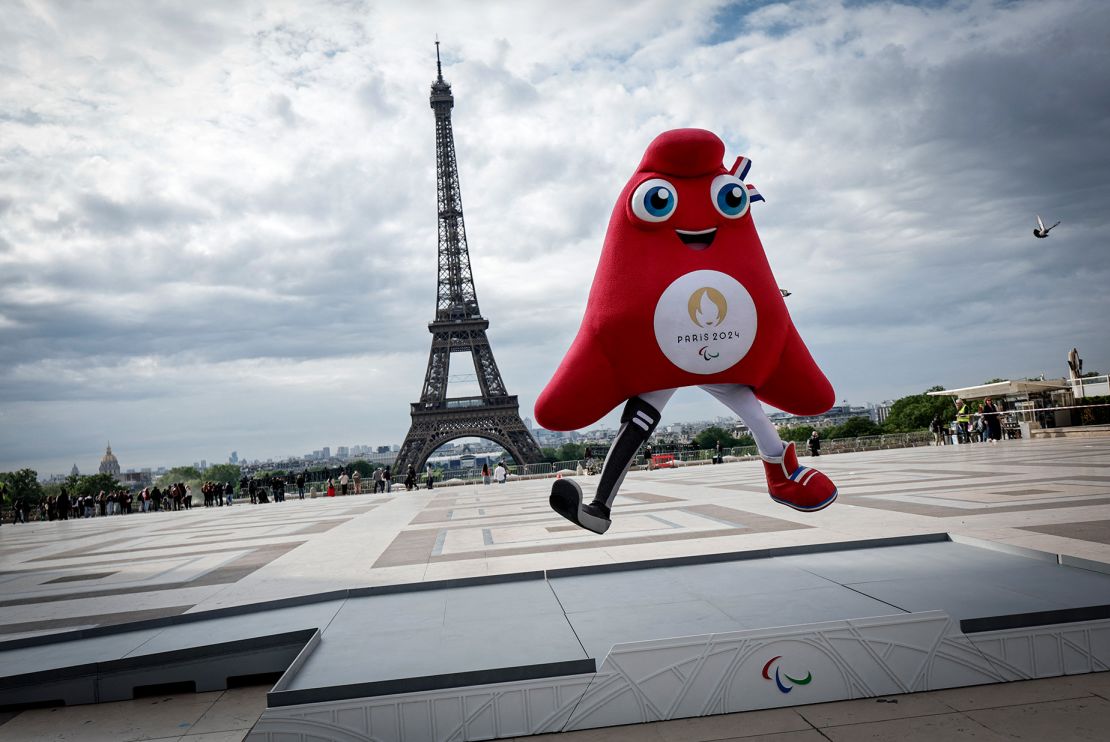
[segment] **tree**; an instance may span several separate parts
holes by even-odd
[[[362,479],[365,479],[372,476],[375,468],[373,464],[364,460],[360,459],[351,462],[349,465],[352,471],[352,474],[357,471]]]
[[[113,475],[104,473],[92,474],[94,475],[80,476],[73,491],[69,494],[80,496],[96,496],[102,491],[107,492],[111,492],[120,488],[121,484],[117,481]]]
[[[809,440],[814,429],[814,426],[804,425],[794,426],[781,429],[778,432],[780,438],[784,441],[792,441],[800,443]]]
[[[44,497],[42,486],[38,481],[36,471],[28,468],[12,472],[0,473],[0,479],[4,484],[5,497],[10,503],[22,497],[28,504],[37,503]]]
[[[573,461],[583,459],[585,446],[583,444],[571,443],[565,443],[557,450],[557,461]]]
[[[195,482],[200,480],[202,475],[195,467],[189,466],[173,467],[158,479],[156,484],[160,489],[178,482]]]
[[[851,418],[841,425],[835,427],[828,431],[828,438],[850,438],[882,434],[882,428],[866,417],[859,416]]]
[[[893,403],[884,426],[890,432],[907,432],[928,429],[934,416],[939,416],[942,423],[948,423],[955,415],[951,396],[929,396],[925,393],[901,398]],[[928,391],[943,391],[943,387],[934,387]]]
[[[729,432],[718,426],[712,426],[702,430],[694,436],[693,441],[697,449],[714,449],[719,441],[723,447],[732,447],[735,443],[735,439]]]
[[[209,467],[205,472],[204,477],[212,482],[229,483],[234,484],[238,482],[242,475],[240,466],[235,464],[216,464]],[[197,477],[199,480],[200,476],[198,471]]]

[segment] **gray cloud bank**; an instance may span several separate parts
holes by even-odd
[[[1106,250],[1110,192],[1110,5],[1076,2],[830,3],[491,3],[400,8],[388,3],[26,3],[7,10],[0,46],[0,470],[29,465],[47,471],[91,468],[108,438],[127,467],[223,459],[231,449],[263,458],[341,444],[400,442],[423,379],[435,293],[435,176],[433,119],[427,101],[435,33],[443,40],[444,72],[456,91],[454,121],[467,225],[478,293],[500,368],[526,415],[577,328],[613,199],[653,135],[673,126],[708,127],[755,162],[750,176],[769,200],[755,208],[756,223],[796,323],[842,398],[861,403],[914,393],[934,383],[962,387],[994,376],[1061,375],[1065,352],[1076,344],[1092,369],[1110,370],[1106,317],[1110,262]],[[667,412],[674,419],[724,414],[706,395],[686,391]],[[1045,241],[1030,234],[1037,213],[1064,223]]]

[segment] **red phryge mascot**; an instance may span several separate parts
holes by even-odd
[[[835,398],[831,386],[812,358],[793,325],[749,214],[750,202],[762,199],[754,187],[743,182],[751,162],[741,156],[729,171],[722,164],[724,145],[715,134],[695,128],[664,132],[650,144],[635,174],[624,188],[613,211],[582,324],[572,346],[535,406],[536,421],[550,430],[573,430],[591,425],[620,403],[625,403],[619,431],[606,458],[593,502],[584,502],[581,487],[572,479],[556,479],[550,498],[552,508],[570,521],[599,534],[609,529],[612,503],[636,452],[655,430],[666,403],[677,387],[700,386],[737,414],[752,431],[763,460],[771,498],[798,510],[815,511],[827,507],[838,496],[836,486],[821,472],[799,465],[793,442],[784,445],[760,406],[760,401],[798,415],[820,414],[830,408]]]

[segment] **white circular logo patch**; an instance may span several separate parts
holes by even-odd
[[[657,304],[654,317],[654,329],[659,347],[670,361],[683,370],[699,374],[713,374],[730,368],[744,357],[753,343],[757,325],[756,308],[750,295],[743,285],[727,274],[711,270],[699,270],[680,276],[664,291]]]

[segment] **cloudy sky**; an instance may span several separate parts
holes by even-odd
[[[755,163],[749,177],[768,199],[752,212],[796,325],[842,399],[858,404],[1001,377],[1064,376],[1066,351],[1077,345],[1088,369],[1110,371],[1110,245],[1110,3],[1096,0],[1013,2],[493,2],[409,3],[350,0],[134,2],[6,0],[0,24],[0,471],[29,465],[42,473],[93,469],[109,439],[124,468],[226,460],[230,451],[261,459],[343,445],[401,443],[426,370],[435,298],[436,228],[434,125],[428,102],[437,33],[456,100],[453,119],[475,284],[497,362],[525,417],[575,334],[614,199],[651,139],[666,128],[710,128]],[[666,409],[669,420],[707,419],[726,412],[703,393],[686,389]],[[1063,224],[1045,241],[1031,236],[1035,213]]]

